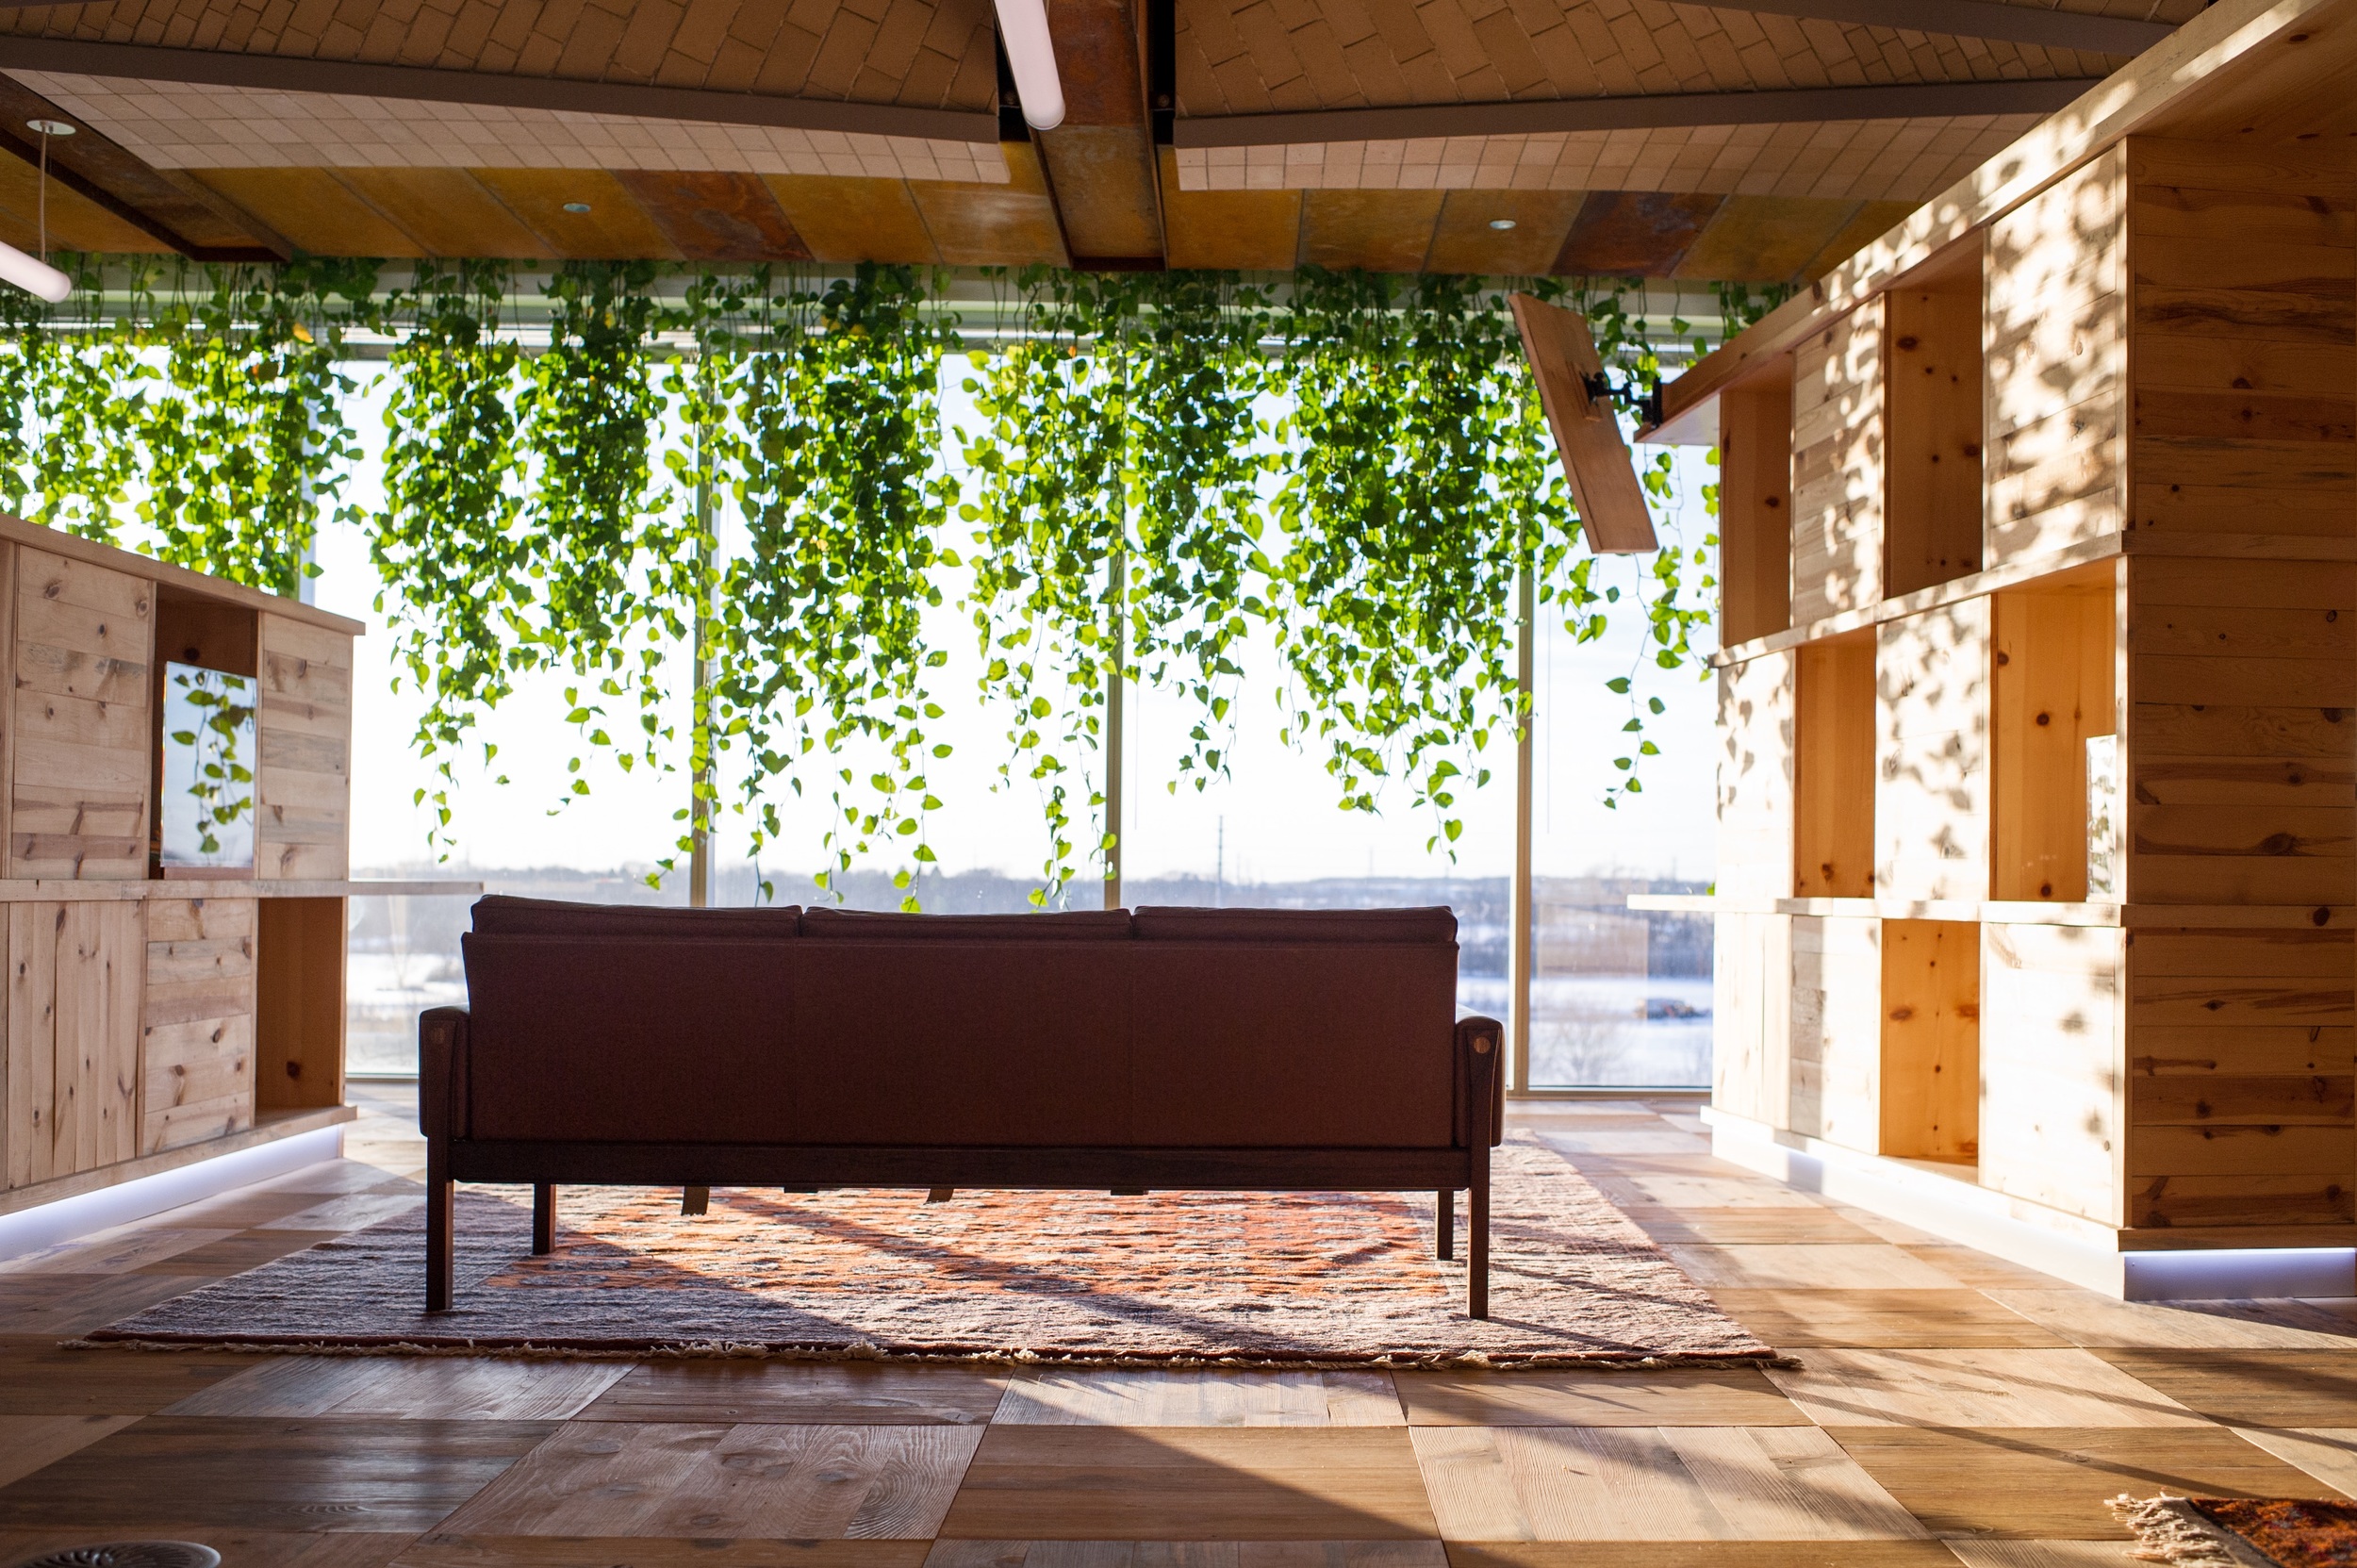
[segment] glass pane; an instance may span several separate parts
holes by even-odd
[[[163,691],[162,790],[160,804],[161,864],[168,868],[251,870],[255,857],[255,683],[250,678],[167,661]]]

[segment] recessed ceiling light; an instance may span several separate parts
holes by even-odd
[[[1491,220],[1489,226],[1494,230],[1507,231],[1514,229],[1517,225],[1516,220],[1504,218]]]
[[[26,122],[27,127],[41,135],[56,137],[68,137],[76,133],[76,127],[69,123],[47,119],[35,119]]]
[[[591,210],[590,205],[585,202],[568,202],[563,205],[563,210],[568,213],[576,214],[588,214]]]

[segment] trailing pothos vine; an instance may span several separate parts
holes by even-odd
[[[1279,662],[1285,737],[1321,756],[1344,808],[1373,811],[1400,797],[1431,815],[1434,848],[1455,842],[1490,739],[1526,721],[1512,670],[1520,579],[1581,640],[1636,616],[1651,667],[1687,666],[1706,611],[1713,537],[1680,533],[1666,454],[1641,474],[1665,514],[1665,548],[1619,582],[1586,553],[1499,288],[1475,279],[1304,272],[1278,289],[1219,274],[999,273],[989,307],[952,305],[946,276],[908,269],[676,268],[646,263],[426,263],[387,291],[373,264],[309,261],[272,269],[71,258],[83,290],[62,307],[0,303],[0,503],[28,518],[288,593],[302,586],[323,521],[362,525],[437,786],[419,792],[445,846],[453,842],[454,766],[476,751],[481,720],[532,679],[557,685],[578,737],[565,799],[589,794],[599,765],[684,773],[681,849],[730,816],[755,853],[808,828],[785,802],[824,800],[818,891],[865,859],[891,862],[911,897],[946,777],[945,703],[980,701],[998,715],[997,786],[1036,788],[1044,825],[1038,898],[1051,900],[1108,849],[1103,753],[1108,692],[1127,681],[1182,695],[1194,716],[1162,782],[1200,789],[1228,771],[1247,643],[1262,638]],[[1691,329],[1650,337],[1634,279],[1525,283],[1588,313],[1606,361],[1624,379],[1653,379]],[[345,415],[357,384],[385,378],[384,505],[364,517],[341,493],[364,446]],[[1615,678],[1631,706],[1609,798],[1640,790],[1657,698]],[[947,611],[962,613],[981,655],[978,691],[944,690]],[[1721,289],[1725,331],[1774,304],[1774,291]],[[968,396],[976,417],[945,430],[944,376]],[[359,334],[386,346],[381,368],[354,360]]]

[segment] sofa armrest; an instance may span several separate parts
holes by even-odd
[[[1503,1143],[1506,1075],[1504,1024],[1480,1015],[1459,1019],[1455,1027],[1455,1053],[1459,1089],[1456,1140],[1459,1147],[1497,1146]]]
[[[470,1013],[462,1007],[438,1007],[421,1012],[419,1024],[420,1060],[419,1122],[421,1133],[429,1139],[461,1137],[468,1135],[467,1093]]]

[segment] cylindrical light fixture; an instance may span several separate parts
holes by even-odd
[[[1047,16],[1045,0],[995,0],[1000,33],[1020,98],[1026,123],[1037,130],[1052,129],[1063,122],[1065,104]]]
[[[52,304],[63,302],[73,290],[72,279],[65,273],[32,256],[0,242],[0,277]]]

